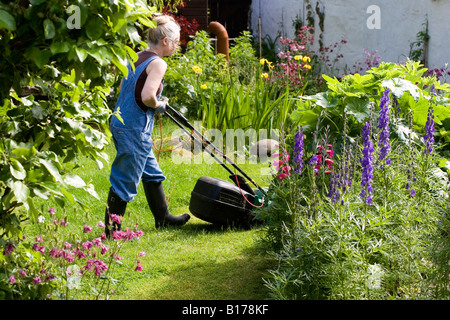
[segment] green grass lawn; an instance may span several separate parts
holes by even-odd
[[[136,199],[128,205],[123,226],[133,228],[137,224],[144,234],[140,239],[128,242],[119,254],[123,259],[115,267],[115,277],[118,281],[111,299],[203,299],[266,299],[266,291],[261,278],[269,267],[267,256],[259,241],[260,228],[256,227],[250,230],[238,229],[224,229],[201,220],[191,215],[191,219],[185,226],[178,228],[155,229],[154,220],[146,201],[141,184]],[[209,176],[229,180],[229,174],[220,164],[178,164],[173,162],[170,153],[161,154],[160,165],[167,178],[163,184],[169,199],[169,208],[174,215],[189,213],[190,194],[198,178],[202,176]],[[78,210],[66,209],[72,222],[72,226],[81,230],[84,224],[88,223],[95,226],[98,221],[103,221],[106,201],[109,188],[109,164],[99,171],[93,161],[86,159],[78,163],[73,172],[79,175],[87,182],[93,183],[100,199],[95,199],[84,192],[76,191],[75,195],[81,199],[91,210],[85,213]],[[246,163],[238,165],[261,186],[267,185],[269,177],[260,174],[267,164],[254,164]],[[145,256],[139,258],[143,267],[143,272],[134,271],[138,252],[145,252]],[[175,127],[164,119],[164,137]],[[112,163],[115,152],[114,147],[109,145],[107,152]],[[155,124],[154,136],[159,136],[159,127]],[[96,228],[92,237],[100,236]]]

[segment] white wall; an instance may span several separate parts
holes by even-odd
[[[428,18],[428,33],[431,37],[429,42],[428,57],[428,68],[441,68],[448,62],[450,71],[450,0],[314,0],[310,0],[314,8],[317,1],[319,2],[325,13],[323,41],[325,46],[333,44],[343,39],[349,41],[340,48],[344,57],[340,64],[340,70],[345,65],[351,66],[356,62],[365,60],[364,48],[371,52],[377,49],[382,61],[391,62],[401,62],[405,61],[410,52],[410,43],[417,41],[417,33],[426,29],[424,23]],[[251,24],[253,33],[258,38],[258,20],[261,19],[261,36],[263,37],[267,34],[274,38],[280,33],[290,38],[295,37],[292,22],[298,17],[304,20],[305,14],[305,0],[252,0]],[[380,10],[379,19],[380,23],[379,28],[371,29],[367,25],[372,21],[373,12],[366,12],[370,5],[376,5]],[[316,42],[314,48],[318,48],[317,41],[320,30],[317,24],[320,18],[316,16]]]

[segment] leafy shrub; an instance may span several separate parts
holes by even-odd
[[[426,298],[448,299],[448,265],[444,261],[448,261],[449,222],[448,218],[449,196],[448,162],[435,152],[439,147],[434,140],[434,124],[445,119],[449,108],[444,105],[437,106],[435,101],[443,101],[447,86],[436,83],[430,78],[418,79],[422,74],[411,61],[407,66],[396,67],[385,64],[365,76],[356,75],[341,82],[329,79],[330,93],[316,96],[310,106],[322,110],[301,124],[309,127],[298,127],[292,135],[286,137],[284,149],[276,165],[277,173],[269,189],[271,204],[258,213],[267,222],[263,239],[273,247],[273,257],[277,264],[265,281],[273,299],[355,299]],[[413,93],[401,86],[390,86],[391,82],[383,82],[386,87],[382,96],[377,89],[384,79],[380,75],[399,74],[403,71],[407,79],[416,79],[419,87],[425,83],[441,88],[441,95],[435,96],[419,89],[408,82],[408,88],[418,90],[416,100],[410,98]],[[396,101],[410,102],[401,106],[405,135],[400,140],[395,130],[399,121]],[[350,101],[367,105],[367,113],[359,119],[351,111]],[[374,99],[381,108],[369,108],[369,99]],[[327,114],[344,107],[335,117]],[[297,119],[301,116],[302,110],[293,115]],[[442,162],[447,163],[447,169],[440,168]],[[407,106],[416,112],[407,112]],[[334,125],[342,120],[340,128]],[[423,113],[419,119],[416,113]]]
[[[75,188],[84,190],[93,196],[97,196],[92,183],[83,181],[79,176],[66,172],[63,164],[71,161],[80,156],[86,156],[95,161],[100,169],[107,158],[104,149],[109,140],[106,130],[111,113],[107,105],[111,87],[115,87],[118,74],[126,75],[128,71],[126,62],[137,58],[134,47],[146,45],[141,40],[138,30],[153,25],[151,17],[155,10],[142,1],[99,1],[81,0],[69,7],[67,0],[49,1],[36,0],[0,3],[0,50],[1,54],[0,95],[0,214],[0,241],[3,247],[12,241],[18,243],[11,259],[0,253],[0,264],[7,273],[1,273],[1,293],[31,299],[44,297],[53,289],[53,285],[34,287],[32,281],[23,281],[27,285],[12,289],[7,285],[9,272],[26,266],[34,272],[41,269],[41,260],[31,247],[21,242],[24,236],[23,224],[37,221],[43,210],[38,205],[41,201],[54,200],[61,208],[68,204],[90,210],[70,192]]]

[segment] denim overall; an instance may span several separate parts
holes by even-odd
[[[135,103],[135,88],[138,77],[146,68],[151,61],[158,57],[154,56],[141,63],[133,73],[131,66],[127,66],[129,71],[127,79],[124,78],[118,100],[115,107],[116,112],[120,106],[120,115],[124,121],[124,125],[116,116],[112,116],[110,128],[117,153],[115,159],[112,164],[110,178],[111,188],[122,200],[128,202],[132,201],[137,194],[137,188],[141,179],[144,181],[160,182],[166,179],[162,172],[152,150],[152,140],[151,135],[153,127],[154,117],[154,111],[150,108],[146,113]],[[161,94],[156,97],[159,99]]]

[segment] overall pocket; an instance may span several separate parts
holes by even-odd
[[[132,153],[134,148],[135,142],[135,135],[134,130],[130,129],[120,128],[112,126],[111,127],[110,129],[112,134],[115,146],[118,153]]]

